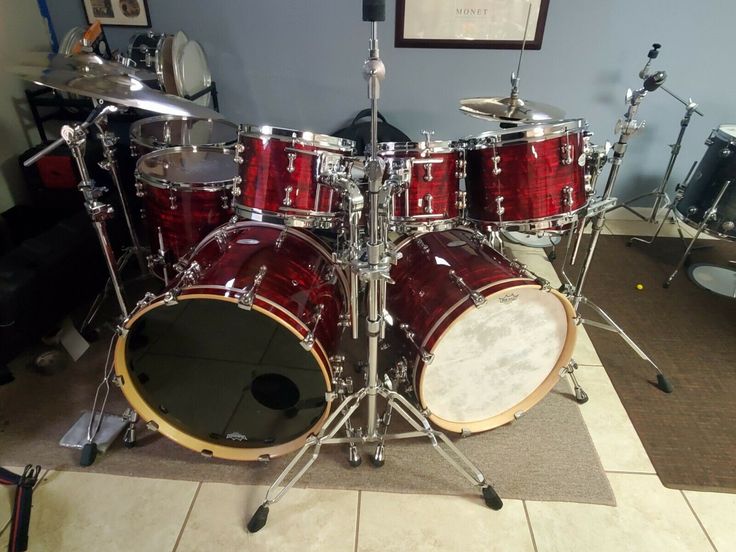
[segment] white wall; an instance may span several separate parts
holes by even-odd
[[[23,89],[26,84],[6,71],[5,66],[11,65],[19,52],[32,50],[49,51],[49,44],[47,28],[34,0],[0,0],[0,214],[23,199],[25,190],[17,160],[18,155],[40,140],[31,121]]]

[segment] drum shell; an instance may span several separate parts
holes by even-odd
[[[701,224],[706,213],[713,205],[725,183],[731,180],[731,184],[726,189],[717,206],[714,218],[706,222],[703,232],[725,239],[736,240],[736,138],[719,129],[713,132],[706,143],[708,148],[675,208],[678,216],[689,225],[696,228]]]
[[[456,222],[461,213],[460,208],[463,202],[460,187],[460,165],[463,152],[455,151],[436,152],[424,150],[411,150],[409,151],[396,151],[380,154],[387,162],[386,179],[391,176],[392,169],[401,167],[409,160],[419,161],[412,164],[409,183],[405,191],[394,195],[393,202],[391,224],[401,230],[416,227],[429,226],[435,229],[451,226]],[[438,163],[420,163],[427,160],[442,160]]]
[[[274,136],[241,132],[238,145],[240,160],[241,193],[236,200],[236,210],[241,217],[256,219],[283,219],[286,225],[306,227],[330,227],[337,212],[341,206],[340,194],[324,183],[321,177],[325,171],[329,171],[329,165],[339,172],[343,170],[344,156],[351,151],[348,140],[344,148],[315,145],[297,140]]]
[[[443,429],[460,433],[484,431],[512,421],[517,415],[535,404],[549,392],[558,380],[561,368],[570,361],[575,341],[575,314],[572,305],[556,290],[541,291],[542,285],[489,246],[478,241],[478,236],[465,229],[458,228],[449,231],[428,233],[413,239],[407,239],[397,245],[401,258],[390,273],[395,283],[387,297],[387,309],[393,319],[393,328],[388,339],[398,356],[406,358],[412,388],[420,408],[426,411],[430,420]],[[445,420],[432,412],[432,404],[427,403],[422,393],[422,379],[434,360],[419,353],[432,355],[445,335],[460,318],[473,313],[475,309],[493,309],[495,301],[506,302],[521,290],[531,290],[556,296],[565,312],[567,332],[560,355],[540,385],[514,408],[499,413],[491,418],[462,423]],[[476,290],[486,303],[476,307],[469,294],[469,290]],[[414,345],[407,338],[401,324],[406,324],[413,335]],[[462,286],[457,284],[456,277],[462,278]]]
[[[466,191],[467,217],[475,222],[494,227],[502,226],[530,230],[555,227],[555,221],[569,219],[586,206],[588,199],[585,176],[585,165],[583,131],[572,126],[567,133],[547,138],[512,140],[504,144],[504,136],[513,138],[513,131],[501,134],[501,139],[494,148],[487,144],[480,147],[469,147],[466,153],[467,159]],[[571,148],[569,164],[563,163],[563,148],[569,144]],[[503,214],[498,212],[497,198],[502,198]],[[501,173],[494,174],[494,156],[498,156],[497,166]]]
[[[220,300],[232,303],[236,310],[241,293],[253,283],[261,267],[266,267],[264,276],[258,285],[250,309],[278,321],[299,339],[304,339],[312,328],[316,339],[311,350],[320,367],[326,394],[332,391],[330,356],[336,352],[340,335],[340,319],[347,302],[346,277],[332,264],[329,254],[315,238],[294,229],[247,221],[228,224],[213,232],[203,240],[189,259],[188,267],[166,293],[141,303],[125,322],[115,349],[115,370],[120,379],[124,395],[146,422],[153,421],[163,434],[184,446],[220,458],[236,460],[257,460],[266,455],[273,457],[288,453],[302,446],[309,434],[319,429],[329,414],[331,404],[327,396],[324,411],[313,427],[305,428],[303,436],[292,441],[271,446],[239,447],[232,443],[213,443],[188,434],[186,429],[163,417],[160,411],[145,401],[136,386],[136,376],[129,371],[126,359],[126,340],[129,332],[136,322],[153,309],[166,307],[168,301]],[[317,304],[323,306],[320,322],[315,325],[314,315]]]
[[[156,150],[173,147],[194,146],[225,148],[233,148],[237,140],[238,125],[222,119],[216,120],[166,115],[160,115],[135,121],[130,128],[130,147],[132,156],[141,156]],[[209,125],[213,128],[208,134],[198,131],[205,125]],[[162,137],[171,135],[167,140]],[[197,127],[196,131],[192,130]]]

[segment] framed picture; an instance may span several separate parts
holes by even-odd
[[[95,21],[99,21],[101,25],[108,26],[150,27],[150,17],[148,7],[147,0],[82,0],[89,25]]]
[[[549,0],[397,0],[395,47],[436,48],[500,49],[520,49],[523,42],[527,15],[529,20],[525,49],[541,50]]]

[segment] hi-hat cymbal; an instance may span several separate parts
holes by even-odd
[[[490,97],[488,98],[468,98],[460,101],[460,111],[474,117],[494,121],[502,120],[507,121],[513,121],[532,122],[564,119],[565,113],[561,109],[547,104],[510,97]]]
[[[122,73],[107,73],[103,70],[92,70],[85,72],[77,70],[61,69],[45,66],[36,66],[28,65],[11,67],[7,70],[26,80],[61,91],[103,100],[109,103],[151,111],[155,113],[213,119],[221,119],[222,115],[215,111],[179,97],[162,93],[147,86],[138,77]]]

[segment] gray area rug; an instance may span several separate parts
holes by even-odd
[[[29,463],[40,464],[45,468],[158,478],[222,482],[237,484],[270,484],[292,456],[278,458],[265,465],[208,459],[177,445],[161,435],[140,431],[138,447],[126,450],[118,441],[89,468],[79,468],[79,451],[59,447],[58,442],[83,411],[90,408],[95,389],[101,376],[108,340],[100,340],[79,361],[53,373],[42,373],[26,366],[26,360],[20,358],[12,365],[17,381],[0,388],[0,465],[19,466]],[[502,498],[616,505],[613,493],[567,381],[562,381],[543,401],[514,423],[488,432],[454,440],[459,448],[484,472]],[[345,447],[325,446],[319,460],[297,485],[301,487],[430,494],[473,495],[473,488],[439,456],[428,443],[413,439],[389,443],[386,448],[386,464],[377,470],[367,460],[356,470],[347,465]],[[118,415],[127,405],[119,390],[112,388],[107,410]],[[404,422],[394,415],[391,431],[406,430]]]

